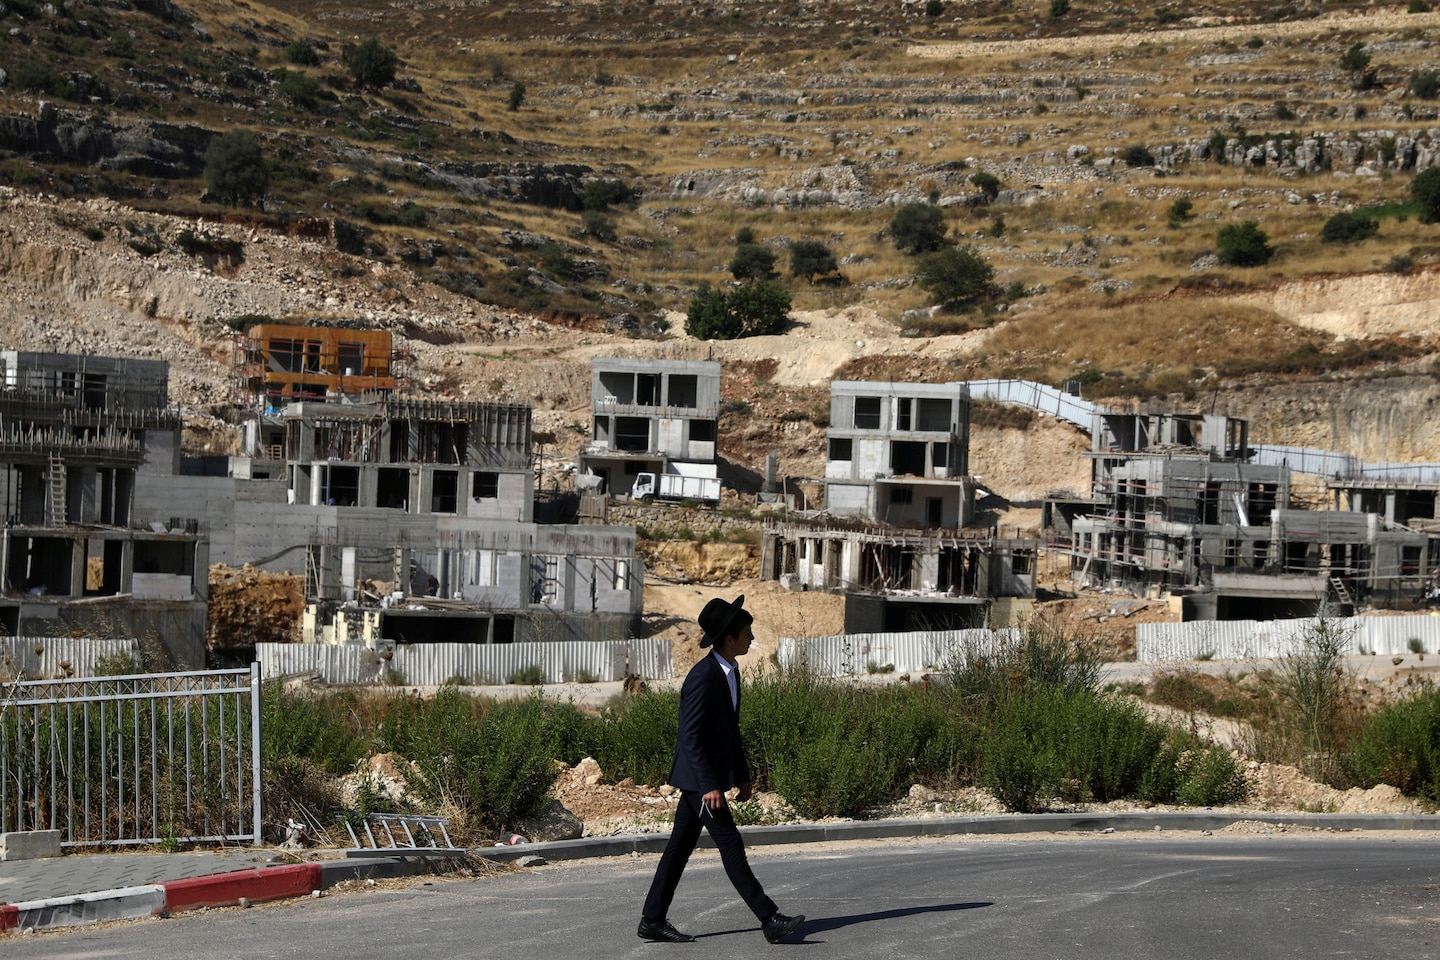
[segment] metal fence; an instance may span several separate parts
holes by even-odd
[[[128,660],[139,665],[142,652],[136,639],[103,639],[59,637],[0,638],[0,678],[29,679],[65,678],[94,676],[105,661],[116,663]]]
[[[987,399],[997,402],[1025,406],[1049,414],[1089,432],[1092,427],[1093,413],[1105,410],[1093,403],[1071,395],[1050,386],[1027,380],[989,379],[966,381],[972,399]]]
[[[646,639],[640,640],[591,642],[587,641],[523,642],[504,644],[473,644],[451,643],[388,645],[377,650],[357,644],[298,644],[258,643],[256,655],[266,677],[300,674],[315,676],[328,683],[386,683],[433,687],[454,680],[469,684],[504,684],[515,674],[527,674],[538,669],[543,683],[623,680],[630,673],[649,679],[670,679],[673,675],[669,641]]]
[[[260,676],[258,664],[249,669],[0,683],[0,832],[60,830],[62,846],[155,844],[164,841],[259,841],[261,836]]]
[[[1166,662],[1200,659],[1261,659],[1288,656],[1300,649],[1308,632],[1319,622],[1314,619],[1284,619],[1264,621],[1244,620],[1137,624],[1136,659],[1141,662]],[[1440,618],[1427,615],[1406,615],[1391,617],[1365,617],[1331,618],[1327,625],[1345,639],[1345,654],[1350,655],[1389,655],[1440,651]]]
[[[1015,629],[979,629],[890,633],[865,633],[813,638],[781,638],[777,657],[782,668],[808,672],[817,676],[848,676],[885,670],[904,673],[946,668],[962,662],[967,656],[980,652],[992,652],[1001,646],[1018,642],[1022,632]]]

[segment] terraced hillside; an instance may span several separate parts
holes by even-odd
[[[1015,376],[1084,382],[1087,397],[1223,410],[1254,419],[1253,439],[1334,447],[1375,459],[1440,459],[1428,415],[1434,396],[1437,230],[1410,200],[1411,180],[1438,160],[1435,38],[1440,17],[1424,6],[1187,4],[1143,9],[1076,3],[555,4],[80,0],[62,5],[13,0],[0,20],[0,177],[17,191],[2,216],[0,328],[13,346],[162,354],[175,365],[177,398],[204,415],[228,417],[229,329],[250,315],[364,321],[394,328],[415,350],[417,381],[436,394],[532,399],[560,457],[584,438],[588,358],[598,352],[728,359],[722,454],[752,472],[769,449],[780,449],[795,476],[816,475],[829,378]],[[771,252],[795,311],[779,337],[706,344],[683,337],[683,312],[699,287],[727,283],[739,233]],[[970,248],[995,269],[991,291],[969,311],[935,310],[936,294],[916,281],[921,259],[897,250],[891,220],[906,203],[935,206],[951,242]],[[205,154],[216,135],[239,129],[255,133],[272,177],[260,203],[228,207],[206,197]],[[1258,267],[1220,264],[1219,231],[1249,222],[1265,235],[1274,256]],[[363,86],[346,65],[351,51],[371,37],[399,55],[394,83]],[[838,272],[823,284],[788,275],[790,247],[817,240],[836,254]],[[1371,235],[1326,243],[1326,224],[1338,213],[1374,221]]]

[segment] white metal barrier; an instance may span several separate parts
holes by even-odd
[[[1246,620],[1137,624],[1137,662],[1160,662],[1205,659],[1261,659],[1285,656],[1296,652],[1306,633],[1318,623],[1315,618],[1260,621]],[[1411,653],[1417,646],[1423,652],[1440,652],[1440,615],[1331,618],[1327,624],[1346,638],[1345,655],[1373,654],[1388,655]]]
[[[777,657],[782,668],[808,672],[818,676],[847,676],[892,669],[904,673],[940,669],[963,660],[969,653],[990,651],[1003,644],[1018,642],[1022,631],[1015,629],[979,629],[890,633],[865,633],[813,638],[781,638]]]
[[[668,679],[673,676],[669,640],[646,639],[625,641],[591,642],[530,642],[507,644],[466,644],[450,643],[395,645],[376,649],[355,645],[257,643],[257,656],[266,677],[301,674],[318,676],[323,682],[340,684],[383,683],[434,687],[451,681],[482,685],[508,683],[511,677],[539,670],[543,683],[623,680],[629,673],[649,679]]]

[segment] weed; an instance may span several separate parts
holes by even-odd
[[[513,685],[526,685],[537,686],[543,684],[544,680],[543,668],[537,664],[534,664],[518,669],[510,673],[506,682]]]

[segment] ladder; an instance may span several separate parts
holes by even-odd
[[[455,847],[448,833],[448,818],[421,815],[371,813],[361,818],[337,816],[349,834],[352,845],[346,852],[348,856],[382,853],[464,853],[466,849]],[[363,832],[363,837],[357,834],[355,819]]]
[[[67,495],[66,482],[66,471],[63,459],[59,455],[51,454],[49,458],[45,507],[45,521],[47,526],[56,526],[65,524],[67,511],[66,506]]]
[[[1342,579],[1336,575],[1331,575],[1329,579],[1336,596],[1340,603],[1345,604],[1353,604],[1353,598],[1348,588]]]

